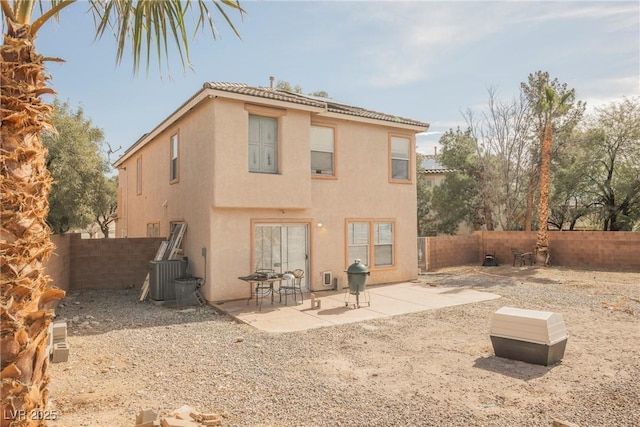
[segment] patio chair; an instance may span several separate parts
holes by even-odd
[[[532,252],[523,252],[515,248],[511,248],[512,253],[514,258],[513,259],[513,266],[515,266],[516,260],[519,260],[520,266],[526,265],[526,261],[528,260],[530,265],[533,265],[535,262],[535,260]]]
[[[287,299],[289,294],[293,294],[295,303],[297,303],[297,294],[299,293],[301,298],[301,302],[305,301],[303,300],[302,284],[302,279],[304,276],[304,270],[300,269],[297,269],[293,271],[288,271],[283,274],[283,281],[282,281],[278,291],[280,295],[280,303],[282,300],[282,295],[286,296],[285,297],[285,306],[288,302]]]

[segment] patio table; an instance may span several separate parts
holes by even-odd
[[[250,295],[247,301],[247,306],[252,298],[255,296],[256,300],[256,306],[259,306],[259,310],[261,310],[262,303],[262,299],[267,296],[271,295],[271,303],[273,306],[274,299],[274,295],[276,291],[273,284],[280,283],[283,279],[281,274],[275,275],[275,277],[269,277],[265,275],[253,274],[253,275],[237,277],[250,285]]]

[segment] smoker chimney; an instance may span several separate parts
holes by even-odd
[[[273,89],[274,87],[274,82],[275,78],[274,76],[270,76],[269,78],[270,82],[270,88]]]
[[[434,146],[434,156],[437,156],[438,147],[436,146]]]

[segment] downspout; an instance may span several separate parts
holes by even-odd
[[[117,169],[121,171],[124,176],[124,180],[118,180],[121,182],[122,188],[121,200],[122,204],[121,210],[123,218],[117,218],[119,219],[123,219],[123,226],[120,230],[120,237],[124,238],[128,236],[128,181],[127,166],[122,166]]]

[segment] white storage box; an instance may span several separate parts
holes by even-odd
[[[568,337],[564,320],[561,314],[551,312],[530,310],[508,307],[503,307],[495,312],[492,320],[490,336],[496,356],[531,363],[545,365],[555,364],[562,359]]]

